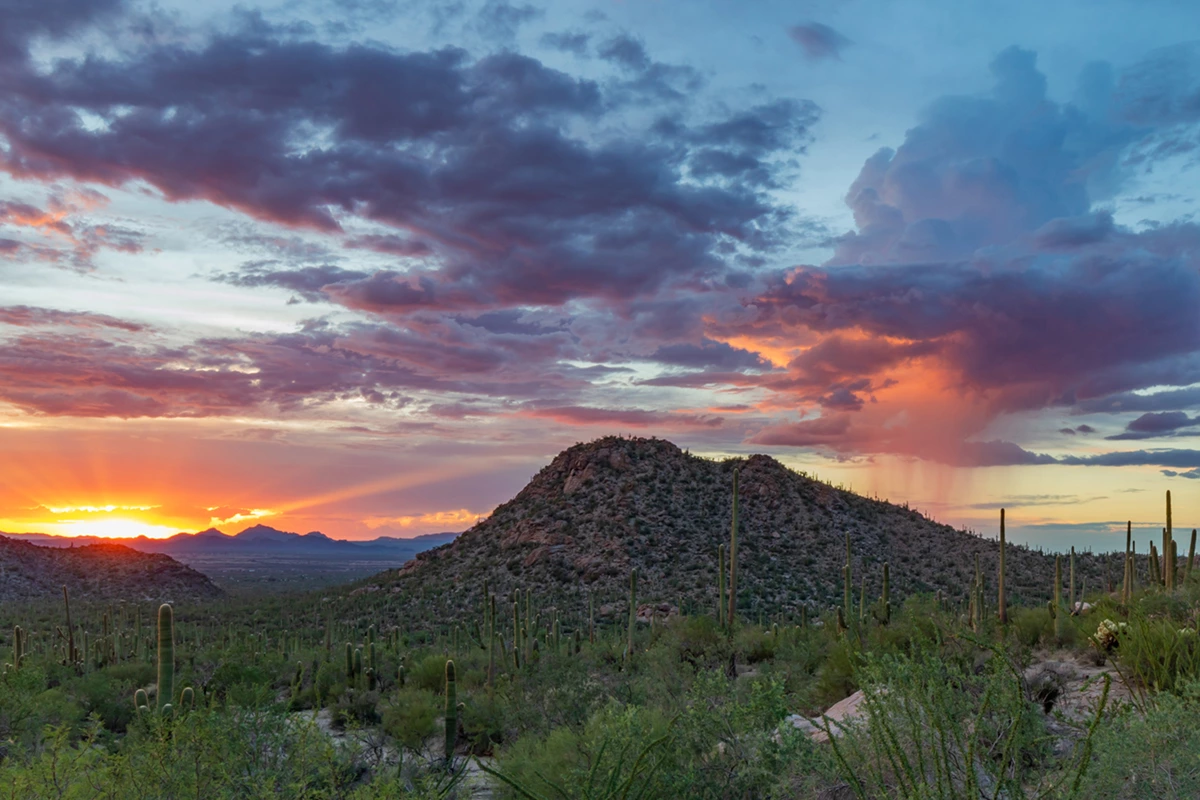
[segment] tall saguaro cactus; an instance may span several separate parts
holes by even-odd
[[[485,599],[488,605],[488,667],[487,684],[490,697],[494,689],[496,666],[496,642],[497,638],[496,625],[496,597],[492,595]]]
[[[735,468],[733,474],[732,501],[732,514],[729,559],[729,590],[728,623],[729,628],[732,632],[735,623],[737,599],[737,542],[739,487],[739,470]]]
[[[75,648],[74,631],[71,621],[70,613],[68,589],[66,585],[62,585],[65,611],[67,632],[67,652],[65,661],[67,666],[71,666],[82,659],[77,657]]]
[[[1075,599],[1076,595],[1075,591],[1076,581],[1075,582],[1076,573],[1075,569],[1076,565],[1075,549],[1073,545],[1070,550],[1069,567],[1069,593],[1067,605],[1069,612],[1073,614],[1075,610]]]
[[[725,552],[725,544],[720,544],[718,548],[718,586],[717,619],[718,627],[724,628],[725,610],[726,606],[725,587],[725,567],[726,563]]]
[[[634,650],[634,635],[636,622],[637,608],[637,569],[636,567],[631,570],[630,577],[630,594],[629,599],[630,605],[628,627],[628,637],[626,653],[626,661],[632,661]]]
[[[1197,530],[1193,529],[1191,533],[1191,538],[1187,562],[1185,566],[1184,580],[1185,584],[1190,580],[1190,576],[1195,558],[1197,535]]]
[[[1062,586],[1062,560],[1060,555],[1056,555],[1055,560],[1055,577],[1053,589],[1053,598],[1051,608],[1054,620],[1054,631],[1056,639],[1060,641],[1062,640],[1065,627],[1064,615],[1064,611],[1062,607],[1061,590]]]
[[[456,675],[455,666],[453,660],[447,660],[445,667],[444,755],[447,765],[452,761],[457,740],[458,716],[458,708],[456,686]]]
[[[1006,602],[1006,576],[1005,572],[1006,562],[1006,542],[1005,509],[1000,509],[999,555],[998,578],[998,589],[997,587],[999,621],[1001,625],[1007,624],[1008,620]]]
[[[845,533],[845,543],[846,557],[843,569],[844,594],[843,599],[843,607],[845,619],[848,621],[852,618],[853,614],[852,577],[850,537],[849,532]]]
[[[1174,551],[1172,546],[1173,542],[1172,511],[1170,490],[1166,490],[1166,525],[1163,536],[1163,585],[1168,590],[1174,589],[1175,567]]]
[[[1125,568],[1122,592],[1122,603],[1129,604],[1132,590],[1132,571],[1131,562],[1132,558],[1131,549],[1132,542],[1131,535],[1131,520],[1127,522],[1127,532],[1125,554]]]
[[[157,673],[157,707],[161,711],[172,702],[174,686],[174,653],[173,640],[174,628],[172,607],[165,603],[160,606],[158,613],[158,625],[157,654],[158,658]]]

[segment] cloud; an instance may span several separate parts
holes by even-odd
[[[594,372],[561,363],[577,354],[570,338],[562,332],[540,335],[496,334],[479,327],[439,320],[406,330],[385,324],[312,322],[294,333],[205,339],[182,346],[168,344],[158,333],[103,317],[65,319],[56,313],[43,317],[52,327],[27,327],[39,315],[19,309],[6,315],[22,324],[14,336],[0,339],[0,400],[36,415],[87,417],[206,417],[256,412],[272,416],[309,413],[322,406],[353,401],[395,408],[407,405],[413,392],[447,398],[455,395],[527,401],[548,397],[571,398],[589,387]],[[145,335],[125,337],[131,330]]]
[[[115,186],[144,182],[172,201],[204,200],[271,222],[338,235],[363,220],[394,232],[347,236],[348,245],[424,260],[416,266],[338,282],[329,297],[359,310],[395,314],[436,307],[448,310],[562,304],[581,298],[626,302],[677,282],[720,281],[730,269],[729,253],[770,253],[788,241],[789,208],[767,193],[807,139],[818,110],[810,103],[782,99],[709,113],[697,104],[667,115],[663,102],[680,102],[699,85],[695,70],[656,62],[631,36],[612,39],[602,50],[621,76],[605,82],[571,75],[510,50],[475,58],[460,48],[399,52],[377,45],[330,46],[243,14],[240,24],[207,38],[138,47],[122,57],[61,58],[50,68],[24,58],[0,78],[0,134],[9,145],[0,154],[0,167],[19,178],[49,181],[65,178]],[[492,3],[487,12],[500,19],[527,8]]]
[[[1200,468],[1200,451],[1189,449],[1163,449],[1155,450],[1118,451],[1086,456],[1078,456],[1070,455],[1060,458],[1058,462],[1065,465],[1088,466],[1157,466],[1189,469]]]
[[[100,314],[88,312],[74,312],[21,305],[15,306],[0,307],[0,324],[18,327],[110,328],[128,332],[140,332],[147,329],[145,325]]]
[[[1188,479],[1200,479],[1200,468],[1196,468],[1185,472],[1180,472],[1173,470],[1165,469],[1160,471],[1164,476],[1171,477],[1180,477]]]
[[[676,430],[694,428],[719,428],[723,423],[723,418],[716,416],[654,411],[641,409],[612,409],[578,406],[531,408],[520,412],[525,416],[550,420],[569,425],[605,426],[611,428],[664,428]]]
[[[731,370],[748,369],[764,370],[772,366],[756,353],[734,347],[726,343],[703,339],[699,345],[688,343],[681,343],[660,346],[650,357],[654,361],[669,365],[693,368],[705,368],[712,367]]]
[[[587,54],[591,38],[589,34],[577,31],[546,32],[540,39],[540,43],[544,46],[562,52],[570,53],[581,57]]]
[[[888,452],[962,464],[1050,463],[1048,455],[1012,451],[990,442],[988,425],[1002,414],[1064,408],[1074,412],[1175,411],[1200,402],[1191,384],[1200,383],[1200,329],[1191,322],[1200,299],[1200,226],[1185,221],[1131,230],[1097,205],[1128,177],[1120,156],[1148,133],[1139,121],[1112,113],[1113,85],[1097,68],[1085,71],[1080,101],[1059,104],[1049,99],[1032,53],[1012,47],[993,59],[994,88],[985,95],[942,97],[930,106],[896,149],[883,149],[867,159],[846,196],[857,228],[833,239],[834,253],[826,263],[776,273],[765,290],[744,302],[745,313],[710,322],[707,335],[790,357],[785,373],[746,377],[724,370],[661,379],[669,385],[758,387],[771,393],[775,408],[824,406],[831,421],[770,426],[751,441],[793,442],[846,454]],[[1145,438],[1155,432],[1132,429],[1113,438]],[[1063,430],[1065,435],[1095,432],[1088,427]]]
[[[842,50],[851,44],[850,40],[830,27],[816,22],[808,23],[794,26],[788,29],[788,34],[802,49],[809,60],[835,59],[840,60]]]
[[[1200,424],[1200,417],[1192,418],[1182,411],[1172,411],[1170,412],[1148,412],[1129,422],[1123,433],[1105,437],[1110,440],[1132,440],[1174,435],[1184,429]]]
[[[368,277],[368,273],[356,270],[349,270],[332,265],[313,266],[294,268],[272,268],[272,263],[250,264],[235,272],[219,273],[213,276],[213,280],[241,287],[277,287],[292,291],[310,302],[315,302],[329,299],[321,290],[326,286],[339,282],[358,280]]]
[[[104,249],[129,254],[142,252],[144,234],[123,224],[91,220],[83,216],[104,202],[97,199],[98,193],[85,191],[67,199],[53,194],[45,208],[21,202],[0,201],[0,226],[15,227],[27,236],[25,241],[4,239],[12,245],[2,248],[12,255],[28,260],[44,261],[79,271],[93,270],[95,256]],[[30,235],[37,241],[27,241]]]

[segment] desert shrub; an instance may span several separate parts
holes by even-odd
[[[984,790],[1013,798],[1056,796],[1085,770],[1090,760],[1088,738],[1077,747],[1070,763],[1055,771],[1053,782],[1042,781],[1036,793],[1027,791],[1051,755],[1042,712],[1026,698],[1018,671],[1003,657],[996,653],[977,671],[932,655],[867,657],[857,675],[864,688],[865,718],[842,727],[844,734],[830,745],[844,777],[857,798],[891,797],[912,798],[979,796]]]
[[[738,631],[735,637],[735,648],[742,656],[747,663],[754,664],[771,659],[774,655],[777,643],[774,636],[758,627],[747,627]]]
[[[706,615],[684,617],[673,620],[669,626],[674,642],[675,651],[678,658],[697,667],[711,667],[722,663],[728,659],[729,649],[727,639],[712,617]]]
[[[406,687],[401,689],[384,704],[381,714],[383,729],[386,733],[411,750],[420,750],[426,741],[435,732],[435,719],[441,712],[443,704],[440,698],[425,690],[414,687]]]
[[[379,696],[376,692],[348,689],[339,697],[337,702],[331,706],[332,724],[340,729],[348,726],[367,725],[379,723],[381,719],[378,708]]]
[[[524,737],[500,753],[497,772],[503,776],[499,796],[505,798],[525,798],[534,793],[565,798],[617,798],[626,786],[630,797],[673,797],[663,786],[661,767],[670,754],[668,722],[656,711],[612,702],[593,714],[581,731],[561,726],[543,737]]]
[[[1049,609],[1044,607],[1035,608],[1015,608],[1010,610],[1011,632],[1020,645],[1029,648],[1036,647],[1041,641],[1049,642],[1053,636],[1053,621],[1050,616]]]
[[[136,710],[133,703],[133,695],[136,685],[127,680],[114,680],[110,671],[96,671],[85,675],[73,684],[72,692],[80,703],[85,714],[96,714],[107,730],[122,734],[133,719]]]
[[[504,704],[495,698],[490,699],[486,697],[474,698],[466,704],[462,717],[462,725],[465,736],[469,740],[472,753],[479,755],[490,755],[495,746],[503,742],[504,738],[505,721]]]
[[[856,653],[848,639],[841,639],[831,645],[825,659],[816,672],[816,685],[814,689],[814,700],[818,705],[827,706],[853,693],[858,687],[856,673]]]
[[[230,660],[222,663],[216,668],[209,682],[208,691],[220,700],[235,705],[250,707],[257,705],[265,698],[274,698],[274,693],[272,689],[273,677],[266,669]]]
[[[445,672],[447,659],[444,655],[432,654],[416,660],[413,664],[407,680],[414,686],[434,693],[444,691],[445,685]]]
[[[1137,800],[1141,798],[1200,798],[1200,771],[1196,767],[1196,754],[1200,749],[1200,682],[1192,680],[1179,684],[1177,694],[1166,693],[1153,697],[1143,713],[1129,708],[1117,714],[1096,732],[1092,764],[1083,781],[1081,796],[1114,800]]]
[[[1148,619],[1140,613],[1134,613],[1120,630],[1115,656],[1118,669],[1132,691],[1142,695],[1148,690],[1173,692],[1200,677],[1200,638],[1193,627],[1181,628],[1179,623],[1169,618]]]

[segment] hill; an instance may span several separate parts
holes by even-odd
[[[425,552],[399,570],[383,573],[357,586],[356,593],[388,592],[392,606],[415,603],[414,597],[434,598],[450,615],[465,605],[478,608],[485,580],[504,599],[516,588],[531,588],[548,599],[578,607],[591,592],[608,612],[624,606],[631,567],[639,569],[639,600],[669,603],[692,611],[716,606],[717,546],[729,540],[733,470],[740,469],[739,514],[739,607],[744,615],[797,613],[800,607],[827,608],[842,598],[845,534],[851,541],[854,592],[857,599],[864,576],[869,599],[879,597],[883,563],[889,563],[893,601],[915,592],[942,592],[950,600],[964,599],[974,579],[976,556],[992,599],[997,573],[999,542],[935,522],[905,507],[856,495],[790,470],[766,455],[715,461],[693,456],[664,440],[610,437],[569,448],[544,467],[518,495],[450,544]],[[1010,544],[1007,552],[1008,592],[1012,602],[1045,602],[1051,591],[1054,557]],[[1120,577],[1120,564],[1100,556],[1080,555],[1076,573],[1094,589]]]
[[[96,544],[70,548],[42,547],[0,535],[0,602],[15,602],[61,597],[62,586],[67,585],[72,596],[82,599],[119,599],[165,601],[197,600],[219,596],[223,593],[209,578],[165,555],[144,553],[116,544]]]

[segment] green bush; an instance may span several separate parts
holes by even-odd
[[[424,744],[435,732],[435,720],[443,710],[440,698],[425,690],[414,687],[405,687],[387,700],[383,707],[381,715],[383,730],[407,748],[416,751],[421,750]]]
[[[1035,608],[1020,608],[1012,609],[1010,615],[1010,631],[1020,645],[1029,648],[1035,647],[1042,642],[1050,642],[1053,638],[1053,621],[1050,616],[1049,609],[1044,607]]]
[[[735,637],[735,647],[747,663],[754,664],[768,660],[774,656],[777,643],[774,636],[758,627],[748,627],[740,630]]]
[[[445,688],[445,666],[447,659],[445,655],[432,654],[424,657],[413,663],[408,676],[408,682],[417,688],[436,693],[442,693]]]
[[[1143,713],[1128,708],[1111,719],[1096,732],[1092,765],[1084,780],[1080,796],[1110,800],[1140,800],[1144,798],[1200,798],[1200,771],[1197,767],[1197,754],[1200,750],[1200,682],[1189,681],[1179,685],[1177,694],[1162,694],[1155,697]]]
[[[1116,654],[1117,665],[1132,690],[1143,695],[1147,690],[1173,692],[1200,677],[1200,638],[1194,627],[1181,627],[1179,622],[1168,618],[1148,619],[1136,612],[1119,632]]]

